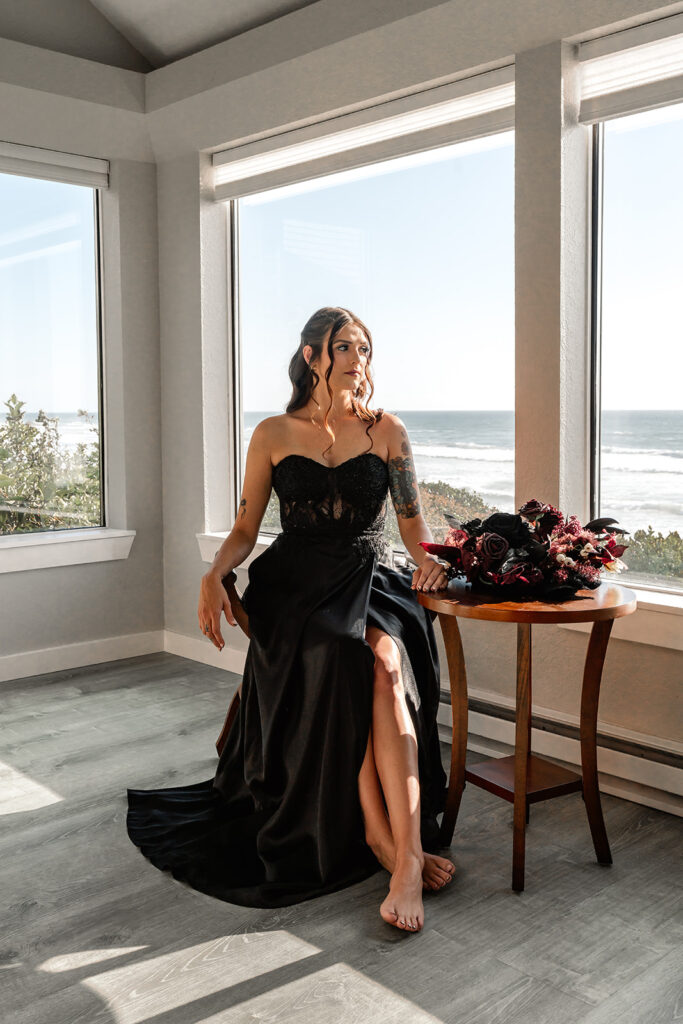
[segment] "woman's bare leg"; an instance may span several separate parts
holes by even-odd
[[[424,925],[424,911],[422,899],[422,873],[424,862],[420,833],[420,800],[416,737],[404,696],[398,647],[390,636],[378,628],[370,626],[366,630],[366,638],[375,655],[375,668],[373,684],[373,718],[372,723],[375,764],[387,807],[395,852],[395,864],[388,895],[380,907],[380,914],[386,922],[408,931],[419,931]]]
[[[366,831],[366,841],[383,867],[393,874],[395,867],[395,846],[382,794],[374,758],[372,735],[372,729],[370,729],[366,754],[359,775],[359,793]],[[442,888],[451,881],[455,871],[455,865],[446,858],[424,852],[423,888],[435,891]]]

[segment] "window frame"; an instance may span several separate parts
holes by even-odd
[[[591,520],[600,516],[601,492],[601,454],[602,386],[602,313],[604,168],[605,118],[592,123],[591,176],[590,274],[590,329],[589,428],[590,447],[589,454],[589,503]],[[624,586],[651,594],[680,600],[683,607],[683,586],[678,587],[635,581],[625,578],[621,581]],[[614,116],[611,120],[628,117],[629,112]]]
[[[224,201],[228,223],[227,227],[231,256],[228,286],[231,300],[232,335],[234,339],[232,362],[234,387],[231,399],[233,420],[236,425],[234,441],[234,456],[235,462],[232,520],[235,521],[241,495],[244,465],[242,380],[241,363],[242,336],[239,303],[239,203],[240,195]],[[485,138],[514,131],[514,113],[509,126],[483,131],[487,124],[488,115],[482,115],[474,124],[462,130],[458,121],[452,124],[457,137],[437,144],[426,144],[422,150],[416,150],[414,143],[407,142],[405,155],[421,152],[438,151],[451,145],[479,138]],[[401,564],[415,564],[403,547],[390,546],[389,551],[392,565]],[[268,546],[278,534],[259,530],[257,545]],[[365,166],[386,162],[396,157],[379,156],[373,163],[364,162]],[[328,175],[319,173],[306,180],[318,180]],[[256,556],[252,553],[242,565],[247,566]],[[229,531],[215,536],[227,537]],[[254,193],[250,190],[245,193],[245,198]],[[284,174],[290,169],[284,168]]]
[[[110,188],[109,161],[23,146],[0,144],[0,171],[26,177],[40,178],[92,188],[94,208],[93,222],[95,266],[98,397],[98,424],[100,443],[100,526],[37,530],[0,536],[0,574],[128,558],[137,531],[126,528],[127,506],[125,491],[125,427],[122,414],[123,362],[122,294],[120,278],[108,272],[121,260],[120,219],[120,196]]]

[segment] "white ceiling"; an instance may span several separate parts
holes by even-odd
[[[159,68],[313,4],[319,0],[0,0],[0,37],[58,52],[132,70],[144,72]],[[433,3],[435,0],[412,0],[413,3]],[[391,5],[395,0],[383,0]]]
[[[310,5],[318,0],[190,0],[90,0],[91,4],[156,68],[163,66],[296,10]]]

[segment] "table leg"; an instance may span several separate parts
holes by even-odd
[[[513,837],[513,858],[512,889],[519,892],[524,890],[525,860],[525,831],[527,816],[527,780],[530,749],[531,691],[531,623],[517,623],[517,671],[516,706],[515,763]]]
[[[584,672],[581,701],[580,734],[584,800],[594,846],[598,862],[605,865],[613,863],[602,812],[597,773],[597,718],[600,686],[603,666],[607,647],[614,619],[594,621],[587,650]]]
[[[465,772],[468,726],[468,704],[466,672],[461,637],[456,616],[439,613],[439,618],[445,645],[450,680],[452,719],[452,739],[450,775],[446,803],[439,837],[441,845],[450,846],[463,792],[465,787]]]

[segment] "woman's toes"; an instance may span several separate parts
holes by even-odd
[[[394,925],[398,925],[398,914],[395,908],[388,904],[388,901],[384,901],[380,907],[380,914],[385,922]]]

